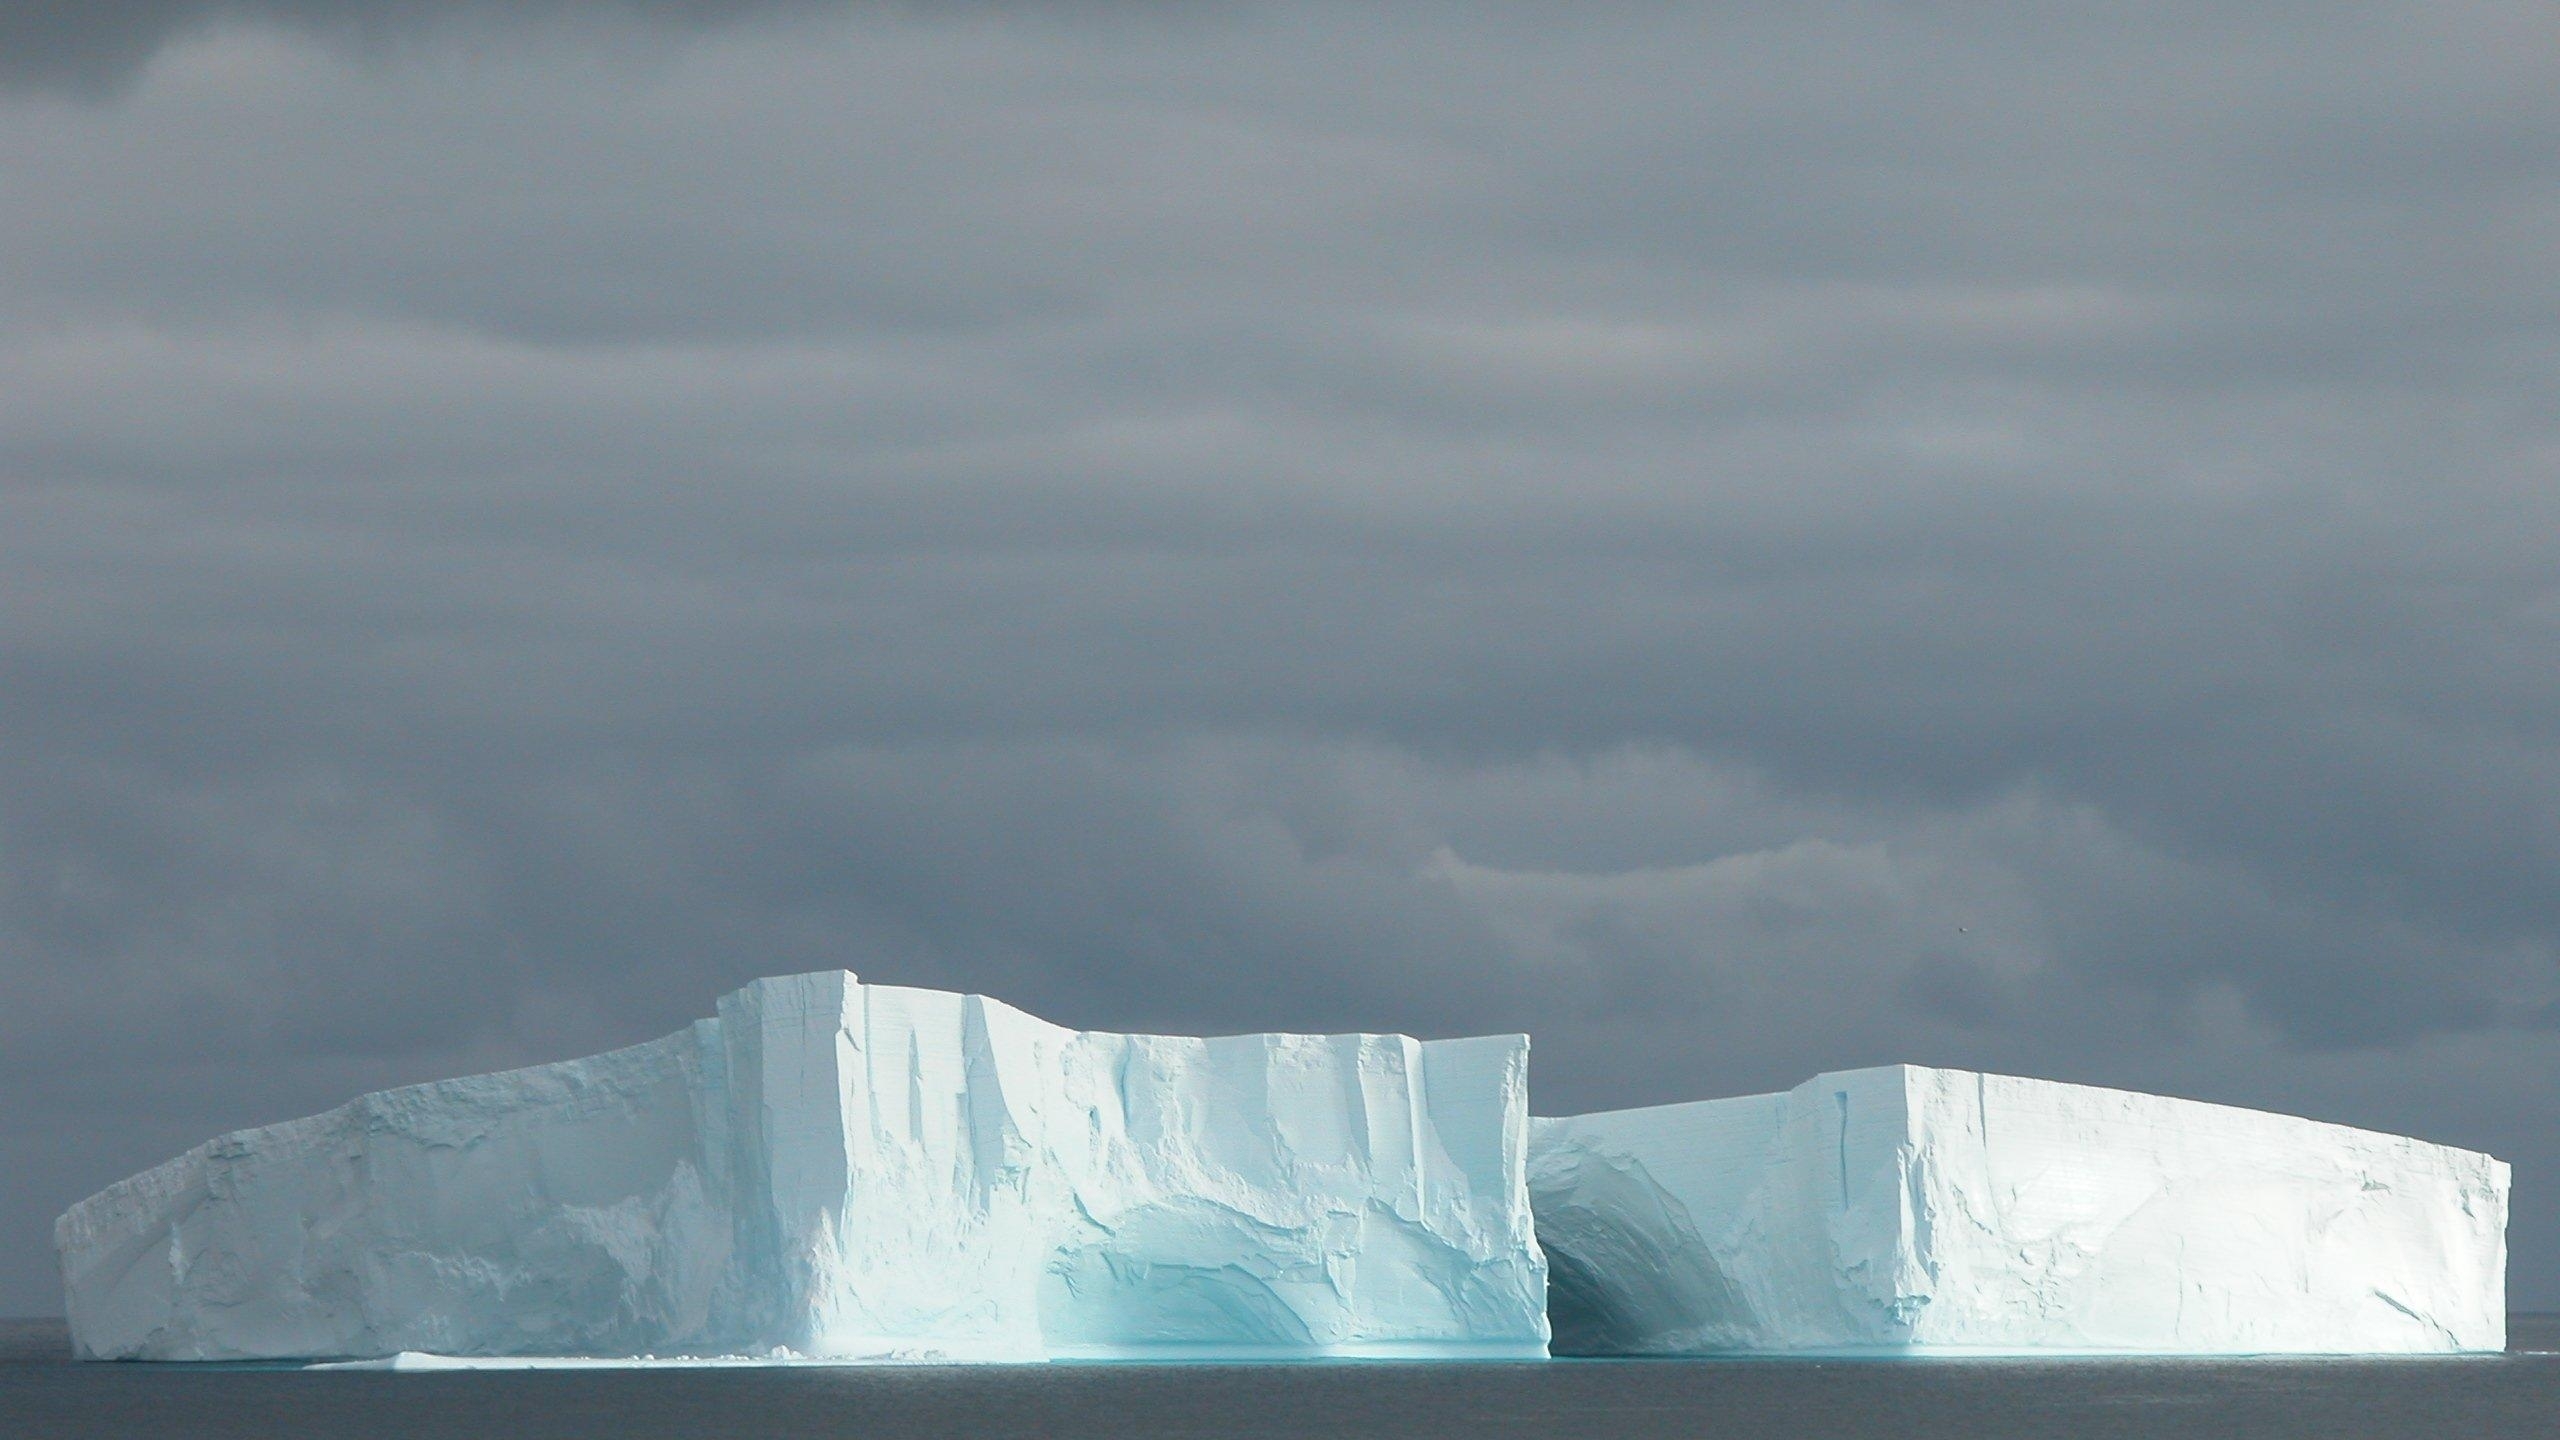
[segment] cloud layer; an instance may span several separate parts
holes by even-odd
[[[360,1088],[644,1039],[749,975],[846,963],[875,979],[984,989],[1083,1026],[1534,1031],[1542,1105],[1560,1110],[1789,1084],[1820,1067],[1911,1058],[2255,1103],[2494,1149],[2519,1163],[2515,1296],[2560,1303],[2560,963],[2560,367],[2560,27],[2545,6],[2158,6],[2137,18],[2018,7],[1600,7],[1572,24],[1483,9],[743,6],[363,7],[22,6],[0,125],[0,1154],[0,1312],[58,1305],[43,1230],[62,1204],[217,1129],[312,1110]]]

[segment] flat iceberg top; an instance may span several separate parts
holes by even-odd
[[[984,997],[862,983],[845,971],[764,979],[721,998],[717,1014],[663,1039],[590,1058],[382,1091],[321,1115],[226,1135],[80,1202],[56,1224],[75,1345],[86,1356],[229,1359],[347,1356],[934,1355],[983,1360],[1209,1352],[1227,1355],[1544,1354],[1543,1271],[1526,1196],[1526,1037],[1425,1041],[1391,1035],[1174,1037],[1069,1031]]]
[[[1897,1083],[1937,1087],[2023,1087],[2058,1107],[2075,1107],[2090,1114],[2109,1113],[2115,1123],[2153,1126],[2181,1130],[2231,1130],[2271,1124],[2298,1142],[2324,1135],[2334,1145],[2403,1148],[2411,1153],[2436,1152],[2449,1163],[2504,1170],[2507,1163],[2485,1154],[2396,1134],[2247,1107],[2089,1085],[1991,1073],[1900,1064],[1821,1073],[1800,1087],[1858,1089]],[[1683,1114],[1704,1117],[1725,1110],[1781,1105],[1793,1091],[1715,1098],[1556,1117],[1532,1116],[1533,1130],[1563,1124],[1606,1126],[1625,1121],[1653,1127],[1679,1123]]]
[[[2481,1153],[2261,1111],[2085,1086],[1906,1065],[1822,1074],[1788,1092],[1532,1121],[1531,1191],[1549,1267],[1555,1347],[1574,1353],[2397,1353],[2493,1350],[2503,1346],[2507,1165]]]

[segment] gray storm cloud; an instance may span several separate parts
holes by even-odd
[[[748,976],[845,963],[876,980],[984,989],[1077,1026],[1532,1031],[1542,1107],[1564,1110],[1787,1085],[1818,1068],[1901,1060],[2028,1072],[2286,1109],[2490,1149],[2517,1162],[2516,1299],[2560,1303],[2560,956],[2560,394],[2559,25],[2545,6],[2177,6],[2109,17],[2037,7],[1596,7],[1565,23],[1501,9],[753,6],[239,5],[14,6],[0,32],[0,1155],[0,1312],[56,1306],[44,1228],[64,1203],[221,1128],[309,1112],[361,1089],[645,1039]]]
[[[343,42],[382,44],[435,34],[440,28],[504,21],[556,24],[644,21],[680,29],[701,28],[793,9],[822,9],[827,0],[19,0],[0,10],[0,82],[94,95],[124,86],[164,48],[225,25],[245,23],[288,26]]]

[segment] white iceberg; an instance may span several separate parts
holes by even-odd
[[[2286,1116],[2126,1092],[1959,1071],[1895,1066],[1822,1075],[1788,1092],[1533,1121],[1530,1186],[1550,1271],[1549,1310],[1556,1353],[2427,1353],[2502,1349],[2508,1166],[2486,1155]]]
[[[2289,1117],[2087,1087],[1904,1066],[1825,1074],[1791,1092],[1548,1120],[1527,1117],[1525,1037],[1243,1036],[1209,1040],[1068,1031],[986,998],[876,985],[833,972],[760,981],[721,999],[717,1016],[656,1042],[578,1061],[387,1091],[315,1117],[225,1136],[79,1203],[56,1224],[75,1349],[90,1359],[329,1359],[402,1369],[491,1364],[782,1364],[1071,1358],[1530,1357],[1560,1353],[2461,1352],[2502,1346],[2508,1166],[2484,1155]]]
[[[834,972],[761,980],[721,999],[716,1017],[662,1040],[592,1058],[372,1094],[323,1115],[228,1135],[80,1202],[56,1224],[74,1346],[82,1357],[155,1359],[501,1356],[1035,1359],[1069,1357],[1536,1357],[1546,1353],[1545,1278],[1525,1189],[1527,1039],[1517,1036],[1423,1042],[1398,1036],[1176,1038],[1067,1031],[984,997],[877,986]]]

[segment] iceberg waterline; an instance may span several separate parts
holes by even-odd
[[[807,1359],[1526,1358],[1558,1353],[2121,1351],[2459,1352],[2501,1345],[2507,1167],[2487,1156],[2269,1114],[2080,1087],[1900,1066],[1820,1077],[1790,1093],[1533,1122],[1527,1106],[1527,1038],[1255,1035],[1205,1039],[1068,1031],[995,1001],[822,973],[760,980],[720,999],[717,1015],[658,1041],[585,1059],[380,1092],[321,1115],[222,1137],[80,1202],[56,1222],[74,1347],[84,1358],[185,1359],[736,1356]]]

